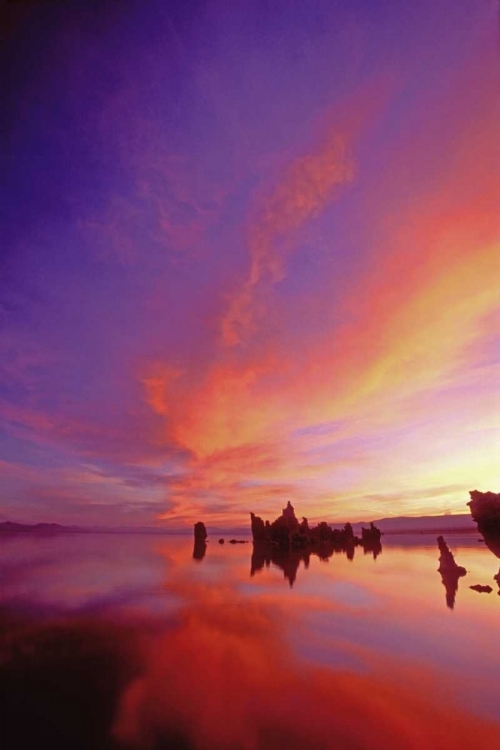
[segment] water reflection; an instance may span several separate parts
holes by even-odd
[[[205,541],[199,540],[195,540],[193,550],[193,559],[199,561],[203,560],[205,556],[207,548]]]
[[[23,750],[45,742],[51,747],[102,750],[220,749],[349,748],[376,750],[402,748],[464,749],[482,743],[487,750],[500,746],[497,688],[500,654],[496,648],[500,599],[495,594],[480,596],[462,585],[453,616],[444,605],[440,578],[436,574],[436,543],[434,538],[384,538],[384,553],[374,565],[373,550],[358,551],[352,564],[346,552],[325,544],[289,553],[240,545],[210,543],[200,564],[193,564],[193,538],[99,537],[12,540],[0,546],[0,702],[2,709],[1,750]],[[449,552],[468,569],[471,582],[492,583],[499,564],[475,536],[447,539]],[[306,569],[292,590],[301,561]],[[249,557],[252,571],[259,577],[248,578]]]
[[[4,750],[22,750],[47,742],[53,750],[72,748],[100,750],[183,748],[196,750],[314,748],[397,750],[403,748],[464,749],[477,745],[493,749],[500,742],[499,726],[430,698],[427,686],[436,676],[402,666],[397,680],[391,678],[391,670],[372,668],[365,674],[328,668],[301,661],[287,644],[286,612],[237,595],[197,589],[174,618],[159,624],[147,620],[76,617],[49,619],[35,624],[19,617],[2,616],[0,687],[3,708],[2,743]]]
[[[496,557],[500,558],[500,535],[497,533],[487,533],[483,532],[482,536],[487,547]]]
[[[370,541],[363,542],[363,549],[365,555],[371,553],[375,561],[382,551],[382,545],[380,540],[372,540]]]
[[[379,540],[370,540],[358,545],[354,541],[340,545],[325,541],[300,548],[294,547],[282,547],[266,543],[253,542],[250,574],[251,578],[265,567],[269,567],[271,563],[283,571],[284,577],[292,588],[297,576],[299,566],[302,561],[306,570],[309,566],[311,556],[316,556],[319,560],[327,561],[335,554],[340,555],[344,554],[351,562],[354,558],[356,546],[362,546],[365,555],[372,554],[375,560],[382,551],[382,546]]]
[[[439,536],[437,539],[438,546],[440,553],[438,571],[441,575],[442,582],[446,590],[446,603],[450,610],[454,608],[459,579],[467,574],[466,569],[456,563],[453,555],[443,537]]]

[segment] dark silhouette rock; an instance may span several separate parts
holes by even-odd
[[[193,553],[193,559],[197,561],[201,561],[205,557],[207,546],[204,540],[195,540],[194,544]]]
[[[207,537],[207,533],[206,528],[203,522],[198,522],[194,524],[194,536],[196,541],[205,541]]]
[[[225,540],[222,538],[218,540],[218,543],[222,545],[222,543],[223,545]]]
[[[381,537],[382,533],[380,529],[378,528],[371,522],[369,527],[367,528],[362,527],[361,532],[362,532],[361,545],[363,546],[364,554],[371,553],[375,560],[382,551]]]
[[[255,513],[250,513],[251,519],[251,526],[252,536],[255,541],[270,541],[270,537],[268,528],[266,528],[266,525],[262,519],[254,514]]]
[[[355,536],[352,524],[346,523],[342,529],[333,529],[324,521],[310,528],[307,518],[303,517],[301,521],[297,520],[293,506],[288,502],[281,515],[271,523],[251,513],[251,524],[254,547],[251,562],[251,577],[264,567],[269,567],[271,563],[283,570],[284,576],[292,587],[295,581],[298,568],[301,562],[308,568],[311,555],[316,555],[320,560],[327,561],[334,554],[345,554],[349,560],[353,560],[356,547],[362,545],[365,553],[371,552],[375,560],[382,550],[381,533],[372,523],[364,532],[362,540]]]
[[[477,490],[469,491],[471,499],[467,504],[469,506],[472,517],[477,524],[480,532],[484,534],[498,534],[500,537],[500,493],[489,492],[481,492]]]
[[[368,529],[364,529],[363,541],[355,536],[351,523],[346,523],[342,529],[332,529],[324,520],[311,528],[306,517],[302,518],[301,523],[297,520],[293,506],[288,502],[281,515],[270,523],[251,513],[251,525],[253,541],[257,544],[270,544],[284,548],[306,548],[313,545],[330,543],[336,548],[345,552],[349,559],[353,559],[355,547],[361,544],[366,550],[373,553],[374,559],[381,552],[381,532],[372,523]]]
[[[478,531],[482,534],[484,543],[496,557],[500,558],[500,493],[489,492],[482,492],[474,490],[469,492],[471,499],[467,504],[469,507],[473,520],[477,523]]]
[[[249,543],[248,540],[241,540],[231,539],[230,541],[229,539],[229,544],[244,544]]]
[[[374,542],[380,542],[381,536],[381,531],[371,522],[369,528],[361,528],[362,535],[361,539],[363,544],[371,544]]]
[[[453,555],[443,537],[439,536],[437,541],[440,552],[439,565],[438,571],[441,575],[442,581],[446,591],[446,601],[447,605],[450,609],[454,609],[455,600],[458,587],[458,582],[459,578],[465,576],[467,572],[466,569],[456,563]]]
[[[498,558],[500,558],[500,534],[493,532],[483,532],[484,539],[483,540],[486,545],[491,552]]]
[[[483,585],[478,584],[474,585],[471,585],[469,588],[477,592],[482,593],[490,593],[494,590],[493,589],[490,585]]]

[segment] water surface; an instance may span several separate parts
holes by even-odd
[[[203,550],[195,550],[190,537],[96,534],[66,534],[47,536],[20,534],[0,538],[1,613],[0,696],[5,719],[2,748],[17,750],[45,741],[53,748],[354,748],[437,748],[500,747],[500,650],[498,646],[500,599],[495,579],[500,562],[473,534],[446,537],[458,563],[469,571],[450,591],[437,571],[439,553],[434,536],[384,537],[381,554],[356,549],[353,559],[331,550],[309,555],[258,555],[252,544],[220,545],[213,539]],[[475,583],[492,585],[491,594],[481,594],[468,588]]]

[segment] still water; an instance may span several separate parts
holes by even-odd
[[[474,534],[445,537],[458,563],[469,571],[449,590],[437,572],[439,553],[434,536],[384,536],[382,553],[375,555],[357,548],[352,560],[342,553],[270,558],[254,553],[252,544],[220,545],[213,539],[200,554],[188,537],[107,534],[39,536],[24,534],[0,537],[0,745],[3,750],[20,750],[43,744],[53,748],[152,748],[236,749],[279,748],[321,748],[390,750],[500,748],[500,597],[495,579],[500,562]],[[469,588],[472,584],[492,585],[492,593],[479,593]]]

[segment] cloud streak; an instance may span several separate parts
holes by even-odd
[[[345,136],[335,132],[314,151],[293,161],[284,172],[272,192],[263,200],[249,229],[247,240],[250,258],[250,268],[246,280],[234,295],[222,323],[223,340],[228,345],[236,345],[254,329],[259,288],[263,283],[274,284],[284,278],[286,258],[294,251],[294,235],[309,221],[315,218],[333,198],[335,189],[352,181],[355,173],[353,159],[349,152]]]

